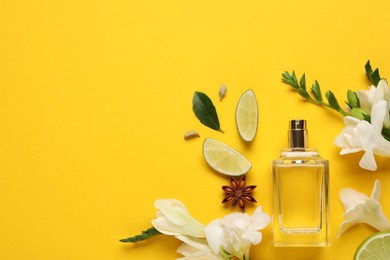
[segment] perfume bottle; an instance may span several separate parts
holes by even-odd
[[[290,123],[290,128],[288,132],[289,142],[289,148],[282,149],[280,157],[272,162],[272,208],[273,230],[273,242],[274,246],[281,247],[330,246],[329,235],[329,184],[328,161],[320,157],[317,149],[307,148],[307,132],[305,120],[292,120]]]

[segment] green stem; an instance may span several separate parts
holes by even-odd
[[[341,109],[337,109],[331,106],[323,101],[322,100],[320,104],[327,107],[332,109],[338,112],[345,117],[346,115],[347,117],[347,113],[343,110]]]
[[[142,232],[142,234],[127,238],[123,239],[121,239],[118,241],[126,243],[131,242],[131,243],[143,241],[152,237],[156,235],[162,234],[158,231],[158,230],[153,227],[150,228]]]

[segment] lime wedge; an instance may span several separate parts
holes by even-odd
[[[381,260],[390,259],[390,232],[377,232],[364,240],[360,245],[356,251],[354,256],[354,260]]]
[[[258,105],[256,97],[253,91],[249,89],[243,93],[239,100],[236,110],[236,123],[238,131],[242,139],[247,142],[251,142],[255,138],[258,124]]]
[[[252,166],[248,159],[243,156],[243,155],[233,148],[227,145],[222,142],[212,138],[206,138],[203,145],[203,155],[209,166],[218,172],[230,176],[238,176],[242,175],[246,173],[250,170]]]

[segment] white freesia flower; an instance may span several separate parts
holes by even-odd
[[[390,89],[386,80],[380,80],[377,87],[376,87],[372,85],[369,90],[364,91],[360,90],[356,93],[360,103],[360,106],[369,114],[371,114],[373,105],[381,101],[385,101],[386,103],[386,112],[384,116],[383,124],[386,128],[390,128],[390,116],[389,112],[390,108]]]
[[[183,203],[178,200],[172,199],[160,199],[155,201],[155,207],[160,210],[157,213],[157,218],[152,221],[153,226],[160,232],[167,235],[172,235],[176,236],[185,235],[200,238],[204,237],[204,225],[192,217],[188,212],[186,208]]]
[[[375,171],[377,167],[375,160],[374,154],[387,157],[390,157],[390,142],[383,137],[381,133],[385,117],[388,113],[387,107],[389,103],[383,100],[380,100],[371,106],[371,124],[364,120],[360,120],[350,116],[344,117],[344,122],[346,126],[342,131],[342,133],[337,136],[334,143],[343,149],[340,152],[341,155],[358,152],[362,150],[366,152],[359,163],[360,167],[369,170]],[[368,94],[366,100],[370,100]]]
[[[178,260],[223,260],[223,258],[219,255],[214,253],[209,246],[205,238],[197,238],[186,236],[176,236],[176,239],[177,238],[184,242],[176,251],[186,257],[178,258],[176,259]]]
[[[240,259],[250,259],[250,248],[252,244],[255,245],[260,243],[262,239],[262,233],[257,231],[263,229],[270,223],[270,219],[269,215],[263,212],[261,207],[258,207],[252,216],[245,213],[233,213],[226,216],[222,219],[213,220],[210,224],[206,226],[205,231],[207,241],[210,247],[215,254],[221,254],[223,255],[227,253],[232,256],[237,257]],[[221,252],[221,248],[225,251],[226,252]]]
[[[352,226],[358,223],[365,223],[371,226],[380,231],[390,230],[390,223],[385,216],[383,212],[380,204],[381,188],[380,181],[376,179],[373,190],[370,197],[353,189],[349,188],[342,189],[340,193],[340,199],[345,212],[343,216],[345,219],[341,224],[339,232],[338,237],[344,232]]]

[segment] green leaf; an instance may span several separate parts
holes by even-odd
[[[381,79],[378,68],[373,71],[369,59],[365,65],[366,74],[371,83],[376,87]]]
[[[299,94],[303,97],[310,100],[312,99],[308,92],[304,89],[300,88],[298,90],[298,94]]]
[[[366,74],[369,80],[372,82],[372,78],[371,76],[372,72],[372,68],[370,64],[370,60],[369,59],[365,65],[365,68]]]
[[[316,79],[311,88],[311,90],[312,92],[318,101],[323,101],[321,90],[319,85],[317,81]]]
[[[360,103],[358,98],[355,92],[351,90],[349,90],[347,92],[347,96],[348,102],[347,104],[352,108],[356,108],[360,107]]]
[[[298,85],[298,81],[294,70],[293,69],[291,76],[292,80]]]
[[[328,98],[329,104],[324,101],[322,95],[320,87],[317,81],[314,82],[311,88],[311,91],[314,96],[313,98],[306,90],[306,83],[305,74],[301,77],[299,85],[297,82],[297,80],[294,70],[291,75],[287,72],[282,72],[282,81],[297,90],[298,94],[314,104],[323,106],[328,107],[334,109],[345,117],[347,114],[339,105],[335,97],[332,92],[328,91],[325,96]]]
[[[377,69],[372,73],[372,77],[371,75],[373,81],[372,82],[374,86],[378,86],[378,84],[381,78],[380,77],[379,73],[379,69]]]
[[[220,127],[220,125],[217,113],[215,108],[211,100],[205,93],[199,92],[195,92],[193,98],[193,110],[197,118],[199,119],[201,123],[210,128],[219,131],[223,133],[224,132]]]
[[[325,95],[329,103],[330,107],[341,113],[345,116],[346,114],[344,110],[342,110],[336,98],[333,93],[329,90],[328,90]]]
[[[301,88],[306,90],[306,83],[305,74],[303,74],[300,80],[300,86]]]
[[[127,243],[130,242],[132,243],[137,242],[143,241],[148,239],[156,235],[162,234],[159,231],[153,227],[142,232],[142,234],[127,238],[119,240],[121,242]]]
[[[390,129],[384,128],[382,130],[382,136],[388,141],[390,141]]]
[[[297,82],[297,81],[294,70],[291,75],[286,71],[282,73],[282,81],[287,84],[291,86],[296,89],[299,89],[300,87]]]
[[[363,114],[364,120],[370,123],[371,121],[371,116],[367,114]]]

